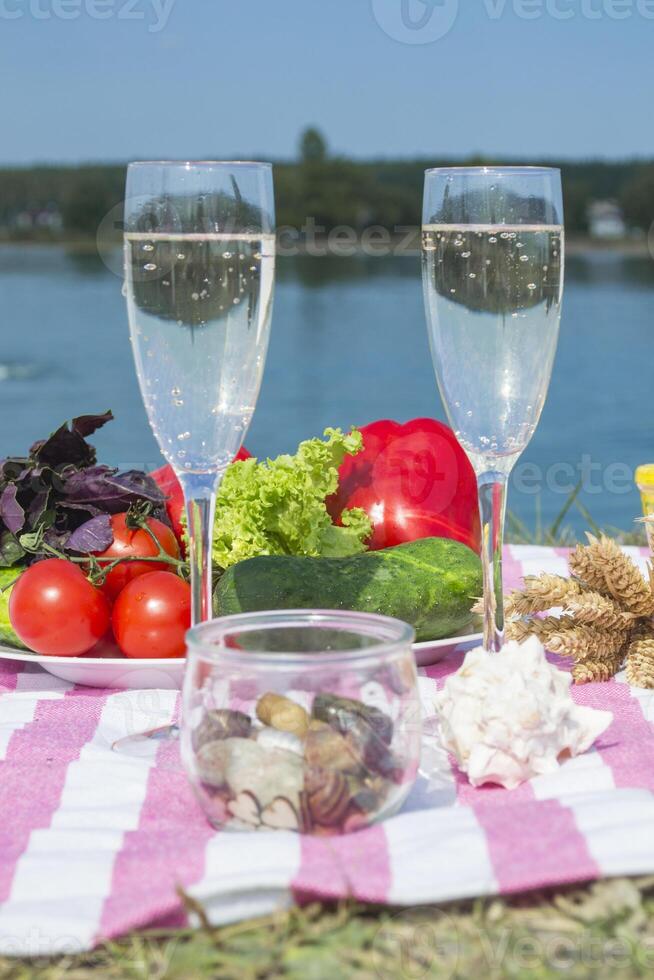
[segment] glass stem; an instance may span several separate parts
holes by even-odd
[[[493,471],[479,474],[477,479],[481,522],[482,548],[481,554],[483,574],[484,635],[483,642],[484,649],[490,652],[496,652],[501,649],[504,639],[504,613],[503,598],[502,553],[506,504],[506,493],[507,479],[504,474]]]
[[[180,476],[185,499],[188,535],[188,557],[191,571],[192,625],[212,619],[212,533],[215,513],[216,491],[219,480],[216,474],[185,474]]]

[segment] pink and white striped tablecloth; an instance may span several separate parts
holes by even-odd
[[[102,939],[145,927],[183,924],[186,920],[176,889],[179,885],[204,905],[213,922],[256,916],[305,897],[352,898],[409,906],[455,898],[514,892],[617,874],[654,873],[654,693],[630,689],[622,679],[574,689],[578,702],[612,710],[615,720],[592,752],[564,764],[556,775],[540,777],[512,792],[496,788],[472,789],[434,739],[425,739],[422,774],[402,812],[382,825],[341,839],[303,838],[289,833],[243,835],[214,832],[206,823],[187,786],[174,743],[153,745],[151,756],[139,759],[114,754],[109,746],[122,735],[171,720],[176,710],[176,693],[161,691],[108,692],[68,685],[37,669],[21,669],[0,659],[0,953],[22,955],[88,948]],[[527,547],[507,548],[507,584],[514,586],[525,572],[566,572],[565,551]],[[441,680],[461,662],[460,655],[421,673],[421,697],[427,706]]]

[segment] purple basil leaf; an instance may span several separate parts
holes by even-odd
[[[100,415],[84,415],[64,424],[47,438],[34,444],[28,457],[12,457],[0,460],[0,560],[16,560],[24,552],[16,535],[28,533],[58,549],[103,550],[111,543],[109,515],[128,511],[133,504],[149,502],[152,515],[169,523],[165,508],[165,496],[151,477],[137,470],[120,473],[114,468],[96,463],[95,449],[85,439],[113,418],[111,411]],[[72,535],[73,545],[67,544]]]
[[[40,491],[35,494],[28,507],[27,513],[28,517],[28,522],[31,527],[35,527],[42,519],[47,509],[50,495],[50,488]]]
[[[64,550],[67,546],[67,542],[70,536],[70,532],[60,528],[50,527],[45,533],[43,539],[46,543],[60,551]]]
[[[17,500],[17,488],[15,484],[10,484],[5,488],[0,496],[0,517],[9,531],[15,535],[23,528],[25,521],[25,513],[22,507]]]
[[[117,472],[115,468],[104,465],[97,465],[81,470],[72,470],[66,475],[64,485],[62,489],[62,495],[64,499],[87,500],[94,499],[104,492],[108,480]]]
[[[88,514],[91,517],[99,516],[101,514],[106,513],[106,508],[99,508],[88,502],[77,502],[64,500],[58,502],[57,506],[59,515],[67,520],[71,516],[66,512],[79,512]]]
[[[122,495],[113,485],[111,479],[116,473],[115,469],[107,466],[99,465],[76,471],[67,476],[62,493],[62,503],[73,502],[81,503],[92,502],[101,509],[106,509],[105,504],[109,501],[114,501]]]
[[[52,491],[54,497],[60,492],[64,484],[65,476],[48,466],[34,466],[24,471],[15,481],[21,493],[27,493],[32,497],[44,492]],[[71,467],[71,471],[75,472],[75,467]]]
[[[132,470],[117,474],[112,479],[112,483],[130,497],[130,503],[135,502],[139,499],[145,499],[156,505],[164,505],[167,498],[154,479],[142,471]]]
[[[72,430],[84,438],[92,434],[114,418],[110,409],[102,415],[86,415],[77,417],[72,420]]]
[[[21,479],[27,463],[27,459],[13,458],[5,458],[0,464],[0,479],[4,482],[13,482]]]
[[[96,455],[94,447],[87,443],[78,432],[70,430],[66,422],[59,429],[52,433],[48,439],[35,443],[31,448],[30,453],[32,457],[40,463],[45,463],[55,467],[59,467],[70,464],[80,467],[92,466],[96,459]]]
[[[80,416],[72,420],[71,424],[65,423],[45,440],[39,441],[31,447],[30,456],[40,463],[45,463],[55,467],[61,467],[70,464],[80,467],[92,466],[96,460],[95,448],[85,441],[85,437],[90,435],[113,418],[113,414],[109,411],[101,415],[90,415]]]
[[[94,517],[77,528],[69,537],[66,545],[66,549],[84,553],[105,551],[113,542],[113,535],[110,517],[107,513]]]
[[[132,503],[145,499],[156,505],[162,505],[165,501],[165,497],[152,478],[139,471],[130,471],[117,475],[115,470],[108,467],[96,466],[73,473],[65,482],[63,506],[69,502],[82,503],[91,502],[96,506],[110,513],[125,512]]]

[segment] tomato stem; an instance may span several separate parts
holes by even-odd
[[[133,514],[132,519],[139,527],[148,533],[157,548],[157,555],[151,556],[126,556],[117,558],[97,556],[91,553],[83,557],[77,557],[66,554],[43,540],[30,547],[23,543],[24,549],[33,554],[41,554],[46,553],[55,557],[77,564],[89,566],[89,573],[87,577],[93,585],[102,585],[111,571],[119,565],[125,562],[146,562],[171,565],[180,577],[188,581],[190,577],[190,569],[188,563],[169,555],[164,549],[153,531],[148,524],[146,516],[141,514]]]

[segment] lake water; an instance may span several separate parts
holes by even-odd
[[[260,400],[245,444],[258,456],[293,451],[299,440],[321,433],[327,425],[350,426],[386,417],[404,420],[423,415],[445,418],[431,367],[422,301],[419,260],[414,257],[303,258],[279,260],[270,352]],[[651,420],[654,374],[650,340],[654,323],[654,261],[606,252],[591,252],[568,260],[561,338],[548,400],[537,433],[520,463],[508,506],[531,526],[539,507],[545,524],[556,516],[580,474],[584,480],[582,499],[597,523],[628,529],[639,512],[639,501],[630,477],[636,464],[654,459],[654,435]],[[74,253],[59,247],[0,247],[0,299],[3,325],[0,358],[0,453],[24,453],[30,444],[73,415],[113,409],[117,419],[95,437],[100,460],[125,467],[157,465],[160,455],[149,430],[133,370],[121,281],[95,255]],[[573,513],[570,520],[580,531],[586,523]]]

